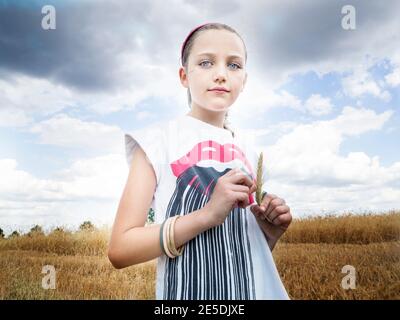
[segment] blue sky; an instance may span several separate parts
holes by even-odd
[[[112,223],[127,174],[124,150],[124,132],[140,129],[159,121],[169,120],[188,111],[185,91],[178,79],[180,45],[189,31],[205,21],[218,21],[233,26],[244,39],[248,53],[248,80],[245,90],[229,111],[233,127],[250,132],[256,136],[259,149],[265,151],[271,190],[287,200],[295,217],[325,213],[360,212],[369,210],[380,212],[400,208],[400,150],[398,143],[400,132],[400,65],[398,1],[354,1],[269,1],[265,3],[238,1],[210,1],[201,5],[191,1],[175,0],[167,8],[161,1],[120,1],[117,7],[105,1],[52,2],[56,10],[56,30],[43,30],[41,26],[41,8],[48,2],[0,1],[0,172],[4,178],[0,184],[0,227],[9,233],[16,228],[24,230],[39,222],[48,227],[61,224],[76,226],[87,218],[99,225]],[[352,4],[356,14],[356,30],[343,30],[341,7]]]

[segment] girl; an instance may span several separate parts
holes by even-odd
[[[195,28],[187,37],[182,46],[181,55],[182,66],[179,71],[180,80],[183,86],[188,89],[190,112],[167,122],[151,126],[143,130],[125,134],[127,159],[130,170],[115,220],[109,245],[108,256],[115,268],[122,268],[157,258],[156,299],[289,299],[277,271],[271,252],[277,241],[291,223],[291,213],[284,200],[265,192],[260,207],[254,201],[257,155],[251,138],[229,128],[226,123],[227,112],[245,86],[247,75],[245,71],[247,53],[243,40],[235,30],[225,24],[209,23]],[[155,225],[144,226],[150,206],[155,210]]]

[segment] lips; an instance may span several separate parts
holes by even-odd
[[[221,87],[217,87],[209,90],[210,91],[224,92],[228,92],[230,91],[225,88]]]
[[[188,153],[172,163],[171,162],[171,167],[174,175],[178,177],[185,171],[191,167],[196,165],[200,162],[206,160],[212,160],[217,161],[223,163],[229,162],[236,159],[240,161],[243,165],[247,172],[250,173],[251,177],[255,177],[251,166],[244,154],[244,153],[240,148],[233,144],[229,143],[222,145],[217,142],[210,140],[207,141],[204,141],[197,144]],[[254,201],[253,197],[250,193],[249,198],[250,205]]]

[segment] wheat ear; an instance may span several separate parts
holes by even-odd
[[[256,195],[256,200],[258,205],[259,205],[260,207],[261,203],[263,180],[262,181],[263,174],[262,170],[263,166],[263,152],[261,152],[259,158],[258,157],[257,172],[257,181],[256,186],[257,184]]]

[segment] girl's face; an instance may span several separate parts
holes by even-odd
[[[179,71],[181,82],[184,87],[190,89],[192,101],[192,107],[199,107],[216,112],[226,112],[238,97],[239,93],[243,90],[247,77],[245,70],[245,50],[241,39],[235,34],[226,30],[207,30],[201,32],[194,41],[188,60],[188,67],[187,74],[185,69],[181,67]],[[211,91],[216,87],[220,87],[225,88],[228,92]]]

